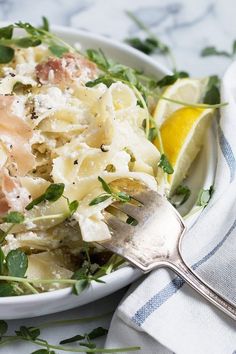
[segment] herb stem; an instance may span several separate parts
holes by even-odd
[[[24,284],[25,288],[26,287],[34,294],[38,294],[39,293],[30,283],[26,282]]]
[[[42,342],[38,339],[34,340],[26,339],[22,338],[23,340],[31,342],[40,346],[46,347],[47,348],[54,349],[67,352],[80,353],[84,353],[85,349],[82,348],[80,349],[62,346],[60,345],[55,345],[49,344]],[[112,353],[125,352],[129,352],[134,351],[142,349],[141,348],[137,346],[132,346],[134,347],[114,348],[109,349],[103,348],[96,348],[90,349],[92,348],[86,348],[86,352],[89,353]]]
[[[42,329],[47,328],[51,326],[70,325],[81,323],[85,323],[99,320],[112,314],[114,312],[108,312],[98,316],[88,317],[74,319],[68,320],[64,320],[54,321],[48,322],[38,326],[38,328]]]
[[[147,139],[149,135],[150,123],[150,114],[146,103],[142,95],[137,88],[133,85],[131,85],[131,87],[135,93],[137,98],[139,99],[143,107],[146,111],[147,112],[146,125],[145,130],[146,135]]]
[[[214,109],[222,107],[228,105],[228,102],[218,103],[220,104],[215,104],[209,105],[211,104],[197,103],[189,103],[179,100],[177,100],[165,97],[166,96],[160,96],[159,100],[160,99],[161,99],[174,103],[179,104],[185,106],[202,109]]]

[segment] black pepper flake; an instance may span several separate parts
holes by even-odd
[[[74,162],[74,165],[78,165],[78,161],[77,158]]]
[[[9,147],[11,150],[13,147],[13,145],[11,143]]]
[[[73,185],[75,185],[75,182],[72,182]]]
[[[101,151],[106,152],[110,151],[109,150],[109,147],[103,144],[100,146]]]
[[[28,195],[28,198],[31,199],[31,195]]]
[[[18,199],[21,197],[18,195],[15,197]]]
[[[34,110],[31,115],[31,119],[33,120],[38,118],[38,116],[35,112]]]
[[[8,74],[12,77],[13,77],[17,76],[13,73],[10,73]]]

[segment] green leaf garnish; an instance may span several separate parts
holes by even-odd
[[[11,39],[13,34],[13,30],[14,26],[12,25],[11,25],[4,27],[0,28],[0,39]]]
[[[214,191],[213,186],[212,186],[208,189],[202,189],[200,190],[196,204],[197,206],[206,207],[210,200]]]
[[[204,103],[213,105],[214,104],[219,104],[221,100],[220,95],[220,90],[219,88],[220,84],[220,80],[218,76],[214,75],[209,77],[206,89],[205,95],[203,99],[203,101]]]
[[[52,53],[53,54],[58,57],[62,57],[63,55],[64,54],[68,52],[68,48],[66,48],[66,47],[55,44],[53,44],[49,46],[49,49]]]
[[[44,29],[42,30],[49,32],[50,30],[49,21],[44,15],[42,18],[42,22],[43,22],[41,27],[40,28],[40,29]]]
[[[111,197],[110,193],[108,196],[108,194],[104,194],[102,195],[101,195],[93,199],[89,204],[89,206],[97,205],[98,204],[103,202]]]
[[[109,194],[112,194],[112,192],[109,186],[104,179],[102,179],[99,175],[98,177],[98,181],[101,183],[104,190],[106,192]]]
[[[19,249],[17,249],[9,252],[6,258],[6,265],[8,270],[8,274],[11,276],[18,277],[24,277],[28,267],[28,258],[24,252]]]
[[[76,200],[73,201],[69,203],[69,208],[71,216],[75,213],[78,208],[79,204],[80,203]]]
[[[206,48],[202,49],[201,54],[202,57],[211,56],[222,56],[230,58],[232,55],[232,54],[227,52],[223,50],[219,50],[215,47],[214,46],[210,46],[208,47],[204,47]]]
[[[108,88],[109,87],[116,81],[114,79],[108,76],[104,75],[92,81],[88,81],[85,85],[87,87],[93,87],[101,83],[105,84]]]
[[[168,75],[164,76],[161,80],[158,81],[156,85],[161,88],[167,86],[174,84],[179,78],[185,78],[189,77],[189,74],[187,72],[179,71],[181,72],[176,72],[172,75]]]
[[[102,327],[98,327],[94,329],[89,333],[88,334],[88,338],[91,340],[98,338],[107,334],[108,332],[108,330]]]
[[[14,53],[15,53],[13,48],[3,45],[0,44],[0,64],[5,64],[11,62],[14,57]]]
[[[65,344],[72,343],[85,339],[85,336],[81,335],[75,335],[75,336],[65,339],[61,341],[60,340],[60,344]]]
[[[0,320],[0,337],[4,335],[7,331],[8,329],[8,325],[4,320]]]
[[[39,337],[40,333],[40,329],[35,327],[31,327],[21,326],[19,330],[15,331],[16,335],[24,339],[33,340],[33,341],[37,339]]]
[[[9,212],[4,218],[3,216],[3,221],[7,223],[18,224],[22,223],[24,220],[24,215],[22,213],[15,211],[11,211],[13,212]]]
[[[0,248],[0,274],[1,276],[4,272],[4,266],[5,256],[3,252],[1,246]]]
[[[188,186],[187,186],[182,185],[178,186],[172,198],[171,197],[171,202],[174,207],[178,207],[184,204],[189,198],[191,194],[191,192]]]
[[[55,353],[57,352],[46,349],[40,349],[38,350],[37,350],[31,353],[32,354],[57,354]]]
[[[82,292],[88,287],[89,283],[90,283],[88,279],[81,279],[77,281],[74,285],[72,290],[73,294],[78,295]]]
[[[89,59],[98,65],[98,67],[104,70],[108,69],[110,66],[110,64],[108,60],[101,49],[97,50],[93,49],[88,49],[86,52]]]
[[[53,202],[57,201],[62,195],[64,191],[65,185],[62,183],[59,183],[55,184],[51,184],[42,195],[35,199],[26,206],[26,210],[30,210],[36,205],[44,201],[48,201]]]
[[[0,297],[6,297],[13,296],[17,295],[15,291],[15,289],[13,285],[13,284],[6,282],[0,282]]]
[[[168,159],[165,154],[162,154],[160,160],[158,164],[158,166],[162,168],[164,172],[166,172],[168,174],[173,174],[174,172],[174,170]]]

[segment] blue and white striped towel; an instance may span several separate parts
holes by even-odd
[[[145,280],[134,285],[118,308],[113,318],[106,344],[107,348],[131,345],[140,345],[143,349],[136,353],[149,354],[165,354],[169,353],[186,354],[236,354],[236,323],[204,300],[178,277],[166,269],[160,269],[151,273]],[[215,191],[211,202],[204,211],[196,224],[189,230],[189,234],[184,243],[184,250],[185,258],[197,272],[223,295],[236,303],[236,162],[235,158],[236,154],[236,62],[229,67],[222,81],[222,100],[230,103],[222,110],[217,133],[218,154],[217,159],[217,169],[214,187]]]

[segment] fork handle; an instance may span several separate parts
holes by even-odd
[[[187,283],[195,290],[206,299],[230,317],[236,321],[236,307],[231,304],[214,291],[201,279],[189,268],[180,257],[174,262],[166,262],[166,266],[172,270],[177,274]]]

